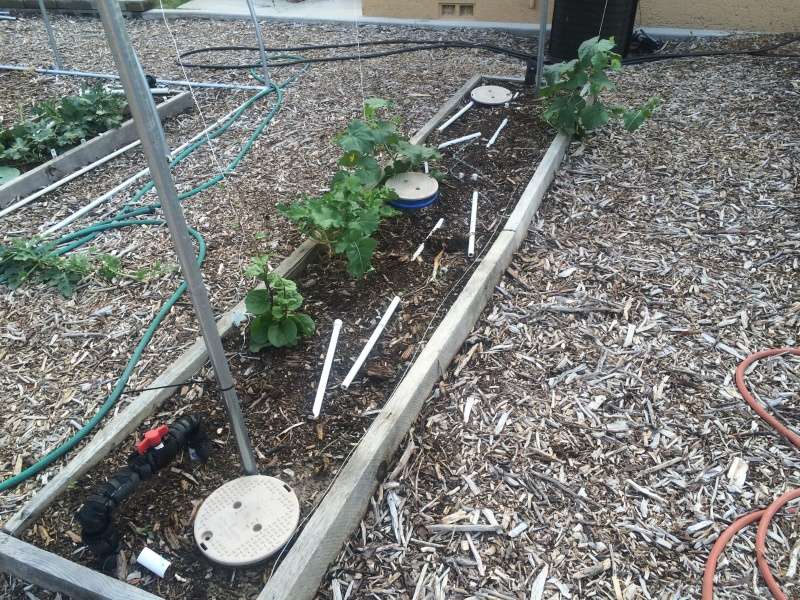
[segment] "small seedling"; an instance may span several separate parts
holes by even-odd
[[[70,297],[74,292],[76,285],[92,271],[91,264],[87,256],[75,255],[66,258],[55,254],[53,245],[35,240],[26,240],[16,239],[6,246],[0,246],[0,282],[14,290],[27,281],[42,283],[57,288],[64,297]]]
[[[604,39],[594,37],[583,42],[578,49],[578,58],[546,67],[543,74],[546,85],[541,91],[546,107],[542,117],[546,122],[561,132],[571,136],[583,137],[587,133],[606,124],[612,118],[622,118],[625,129],[631,133],[639,128],[660,104],[660,99],[652,98],[639,109],[628,109],[604,104],[600,94],[615,89],[615,84],[607,77],[607,71],[619,71],[622,65],[621,56],[613,52],[614,38]]]
[[[314,322],[308,315],[297,312],[303,304],[303,299],[297,290],[296,283],[275,273],[269,266],[267,256],[255,257],[246,270],[245,275],[263,280],[266,288],[252,290],[248,293],[245,300],[247,312],[255,317],[249,323],[249,348],[254,353],[271,346],[277,348],[296,345],[299,338],[313,335],[315,328]]]

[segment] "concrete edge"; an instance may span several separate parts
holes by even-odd
[[[530,23],[423,19],[406,19],[386,17],[375,17],[361,16],[358,20],[358,25],[388,25],[402,27],[430,29],[445,29],[456,28],[493,30],[529,33],[540,31],[538,24]],[[152,9],[140,14],[145,19],[161,19],[165,17],[172,19],[204,19],[233,20],[250,19],[249,13],[245,9],[240,13],[232,13],[176,8],[178,9]],[[666,39],[682,39],[700,37],[717,37],[729,35],[733,33],[757,33],[759,32],[733,31],[711,29],[644,26],[636,26],[635,29],[642,29],[655,37]],[[353,18],[333,18],[269,15],[258,15],[259,20],[278,22],[289,22],[309,24],[340,23],[354,25]]]
[[[387,470],[388,464],[413,423],[436,382],[444,373],[475,325],[499,281],[528,232],[528,227],[565,154],[570,142],[568,136],[557,134],[512,213],[513,218],[499,234],[492,245],[396,390],[387,401],[317,507],[303,527],[294,543],[259,595],[257,600],[313,600],[327,569],[363,516],[369,501]],[[446,104],[456,106],[463,98],[456,96]]]

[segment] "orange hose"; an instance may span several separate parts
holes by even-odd
[[[771,519],[787,502],[800,497],[800,489],[795,489],[783,494],[765,509],[749,513],[736,520],[722,533],[713,546],[706,562],[702,585],[702,600],[713,600],[714,577],[719,558],[728,542],[743,528],[759,520],[755,544],[758,569],[773,597],[777,600],[786,600],[786,596],[773,576],[766,559],[766,538]],[[737,368],[735,378],[737,389],[744,399],[762,419],[792,443],[796,448],[800,449],[800,437],[781,423],[756,400],[747,387],[745,380],[745,374],[750,365],[764,358],[785,354],[800,355],[800,348],[787,347],[762,351],[749,355]]]

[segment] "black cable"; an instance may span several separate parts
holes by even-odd
[[[404,44],[410,47],[368,53],[301,59],[268,63],[267,67],[274,68],[305,64],[372,59],[420,51],[452,49],[476,49],[501,54],[527,62],[536,60],[536,55],[509,48],[487,44],[453,40],[449,41],[395,39],[385,40],[332,44],[308,45],[289,47],[276,47],[266,48],[266,52],[295,52],[299,51],[394,45]],[[641,64],[671,59],[728,56],[745,56],[780,58],[798,58],[799,54],[771,54],[774,50],[799,41],[800,36],[788,40],[757,49],[714,51],[683,53],[656,54],[627,58],[622,61],[626,65]],[[262,66],[260,62],[245,64],[208,64],[183,62],[185,57],[212,52],[247,51],[257,52],[259,48],[248,46],[217,46],[190,50],[179,54],[178,62],[184,67],[214,69],[250,69]]]
[[[487,44],[459,41],[408,40],[402,39],[356,43],[301,46],[282,48],[266,48],[266,52],[293,52],[307,50],[314,50],[386,45],[409,44],[413,47],[401,48],[377,52],[292,60],[268,63],[268,67],[273,68],[306,64],[379,58],[406,53],[430,50],[461,48],[466,49],[478,49],[509,56],[525,61],[535,60],[535,56],[518,50]],[[258,52],[258,47],[242,46],[217,46],[186,51],[179,55],[178,63],[191,68],[222,69],[248,69],[257,68],[262,66],[260,62],[247,64],[214,64],[188,63],[184,61],[186,57],[199,54],[213,52],[248,51]]]

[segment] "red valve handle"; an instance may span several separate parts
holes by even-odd
[[[143,439],[135,444],[136,451],[141,455],[145,454],[150,449],[160,445],[164,437],[168,434],[169,430],[168,425],[162,425],[144,433]]]

